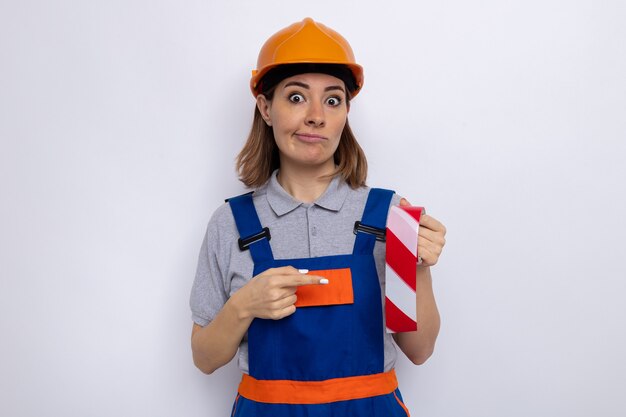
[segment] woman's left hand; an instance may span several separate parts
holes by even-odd
[[[420,222],[418,236],[418,253],[422,260],[421,267],[427,267],[435,265],[437,263],[445,244],[445,239],[446,229],[443,224],[433,217],[423,213],[420,218]],[[410,204],[406,199],[402,198],[400,202],[400,206],[409,206]]]

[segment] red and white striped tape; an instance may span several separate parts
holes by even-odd
[[[392,206],[388,216],[386,235],[386,278],[385,303],[386,325],[387,333],[417,331],[416,315],[416,269],[421,260],[418,253],[418,237],[420,217],[424,212],[424,208],[412,206]]]

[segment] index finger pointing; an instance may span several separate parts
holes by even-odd
[[[309,285],[328,284],[329,280],[323,276],[315,275],[308,275],[308,270],[304,269],[300,269],[298,274],[292,274],[284,276],[284,286],[295,287]]]
[[[297,269],[291,266],[283,267],[271,269],[275,284],[281,287],[294,287],[306,285],[324,284],[328,284],[328,279],[322,276],[316,275],[308,275],[309,271],[308,269]],[[271,271],[269,269],[265,272]]]
[[[296,286],[311,285],[316,285],[320,284],[324,285],[329,283],[328,279],[324,277],[315,275],[301,275],[297,278],[299,278],[295,284]]]

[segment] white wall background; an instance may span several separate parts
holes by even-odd
[[[401,387],[414,416],[573,416],[626,416],[625,254],[626,214],[626,6],[623,1],[503,0],[415,2],[312,1],[235,1],[231,2],[146,0],[84,2],[24,0],[0,4],[0,416],[227,416],[239,376],[234,363],[208,377],[193,368],[189,344],[191,326],[188,299],[200,243],[209,215],[225,198],[243,191],[234,174],[234,157],[247,134],[254,105],[247,83],[262,42],[280,28],[309,15],[341,32],[351,43],[366,74],[365,88],[351,106],[351,123],[370,159],[370,185],[392,187],[445,223],[449,230],[445,253],[433,272],[443,323],[436,353],[425,366],[415,367],[403,360],[398,364]]]

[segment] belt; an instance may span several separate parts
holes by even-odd
[[[269,380],[259,380],[246,374],[243,375],[238,391],[241,396],[257,402],[284,404],[318,404],[357,399],[389,394],[395,390],[398,386],[395,370],[377,374],[330,379],[322,381]]]

